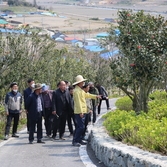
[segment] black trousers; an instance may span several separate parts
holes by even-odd
[[[29,141],[33,141],[34,139],[35,128],[37,124],[37,140],[41,140],[43,136],[42,131],[42,113],[40,112],[38,112],[38,116],[36,120],[30,119],[30,126],[29,137]]]
[[[106,101],[106,105],[108,109],[110,107],[109,104],[109,99],[103,97],[102,100],[101,98],[99,103],[98,110],[98,114],[100,114],[101,109],[101,105],[103,99],[104,100]]]
[[[30,122],[29,118],[28,113],[26,114],[27,118],[27,131],[31,130],[30,129]]]
[[[93,114],[93,118],[92,122],[95,123],[96,121],[96,105],[97,107],[95,100],[92,100],[92,105],[93,109],[92,107]],[[91,116],[90,117],[91,119]]]
[[[12,120],[14,119],[13,127],[12,130],[12,134],[14,134],[18,131],[17,130],[19,119],[19,115],[21,114],[17,113],[9,113],[9,115],[7,117],[7,121],[5,131],[5,135],[9,135],[11,124]]]
[[[72,119],[75,127],[76,129],[76,123],[74,114],[68,114],[67,117],[68,129],[69,127],[70,134],[73,134],[74,130],[73,129]]]
[[[61,115],[58,117],[55,116],[53,123],[53,136],[51,137],[56,137],[58,129],[59,129],[59,138],[63,137],[65,130],[66,121],[67,117],[67,113],[65,112],[63,112],[62,115]]]
[[[52,109],[50,108],[45,108],[45,114],[44,119],[44,123],[46,131],[46,135],[49,135],[50,137],[51,133],[51,123],[50,119],[52,115],[51,113]]]

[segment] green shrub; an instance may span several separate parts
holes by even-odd
[[[105,118],[104,125],[108,131],[110,135],[114,137],[116,139],[130,144],[139,146],[150,151],[158,151],[162,153],[167,155],[167,105],[167,101],[166,92],[164,92],[156,91],[150,95],[150,99],[152,99],[149,103],[149,110],[147,114],[143,112],[140,113],[142,114],[136,115],[135,111],[129,110],[120,110],[121,106],[124,109],[127,103],[129,107],[129,105],[127,97],[122,98],[120,99],[116,102],[117,110],[113,112],[108,113],[103,117]]]
[[[135,113],[136,112],[131,111],[129,112],[122,110],[116,110],[115,112],[109,113],[104,116],[104,118],[106,118],[105,122],[104,120],[104,125],[107,129],[108,130],[110,135],[115,137],[118,140],[122,140],[127,137],[128,137],[128,133],[124,133],[126,132],[122,130],[125,128],[125,125],[132,121],[134,117]],[[127,131],[129,131],[128,128]]]
[[[21,126],[26,124],[27,119],[25,118],[21,118],[19,121],[19,125],[21,125]]]
[[[4,121],[0,121],[0,139],[3,139],[4,135],[5,123]]]
[[[152,100],[167,100],[167,93],[165,91],[161,91],[157,90],[158,91],[155,91],[149,95],[149,98]]]
[[[160,120],[164,117],[167,118],[167,103],[164,102],[160,100],[156,100],[149,102],[149,109],[148,116],[154,119],[156,119]]]
[[[93,20],[98,21],[100,19],[98,18],[91,18],[88,20]]]
[[[152,151],[159,151],[164,153],[165,155],[167,152],[167,135],[166,137],[167,131],[167,118],[162,118],[162,120],[160,121],[151,117],[144,113],[139,114],[141,115],[136,115],[134,111],[127,112],[127,111],[120,110],[116,110],[116,111],[108,113],[104,118],[105,118],[104,125],[109,132],[109,134],[115,138],[116,139],[134,145],[139,145],[143,148]]]
[[[118,109],[123,110],[129,111],[133,109],[132,104],[132,103],[131,99],[127,96],[123,97],[117,100],[115,104]]]

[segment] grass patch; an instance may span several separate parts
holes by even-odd
[[[34,12],[38,10],[34,7],[19,6],[3,6],[5,7],[1,7],[1,11],[9,10],[14,12],[15,13],[26,14],[24,13]]]

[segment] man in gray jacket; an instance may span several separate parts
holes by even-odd
[[[19,119],[19,116],[22,110],[21,106],[22,104],[22,97],[21,93],[18,92],[18,86],[16,82],[14,82],[10,85],[11,91],[12,92],[7,93],[5,99],[5,106],[7,118],[7,121],[5,131],[5,136],[4,140],[7,140],[9,136],[10,129],[12,120],[14,119],[13,127],[12,132],[12,137],[18,137],[20,136],[16,135]]]

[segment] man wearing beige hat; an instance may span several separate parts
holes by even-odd
[[[84,84],[84,80],[85,81],[88,79],[84,79],[81,75],[78,75],[76,78],[76,82],[72,84],[75,85],[74,94],[73,92],[74,102],[74,111],[75,119],[77,123],[77,127],[76,127],[74,135],[72,144],[74,145],[72,146],[79,146],[85,144],[87,144],[82,140],[82,136],[85,126],[84,124],[85,120],[85,114],[87,113],[87,109],[86,98],[94,99],[98,98],[102,98],[101,97],[100,95],[95,95],[88,93],[85,92],[82,88]]]
[[[37,123],[37,143],[45,143],[42,140],[43,135],[42,134],[42,116],[43,106],[43,102],[41,94],[42,90],[42,84],[38,83],[36,83],[34,88],[34,92],[31,94],[30,95],[26,101],[26,109],[27,109],[30,122],[29,140],[29,144],[33,144],[34,138],[35,127]]]

